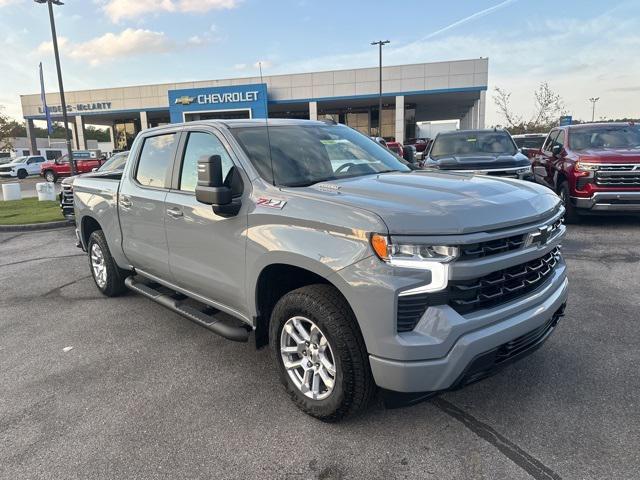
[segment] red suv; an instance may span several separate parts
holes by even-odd
[[[67,154],[53,161],[48,161],[41,164],[40,171],[40,175],[44,177],[47,182],[55,182],[58,178],[71,176],[71,168]],[[76,162],[77,174],[90,172],[99,167],[106,161],[101,155],[100,151],[88,150],[90,151],[74,151],[73,155]]]
[[[571,223],[579,222],[580,214],[609,212],[624,213],[640,213],[640,126],[630,123],[600,123],[565,126],[553,129],[546,138],[540,154],[536,155],[532,162],[536,182],[550,187],[560,195],[566,207],[566,222]]]

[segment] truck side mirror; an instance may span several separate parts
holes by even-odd
[[[196,199],[202,204],[212,205],[214,213],[227,217],[237,215],[240,209],[241,204],[240,199],[233,199],[232,190],[229,186],[225,186],[222,171],[222,161],[220,155],[213,155],[209,157],[203,157],[198,161],[197,170],[198,179],[195,191]]]
[[[563,147],[560,145],[554,145],[551,150],[554,157],[556,157],[560,156],[563,150]]]

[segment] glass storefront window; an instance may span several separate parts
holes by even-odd
[[[131,119],[127,120],[117,121],[114,124],[114,132],[115,136],[114,145],[114,149],[118,151],[128,150],[131,148],[133,141],[140,130],[140,123],[139,119]]]

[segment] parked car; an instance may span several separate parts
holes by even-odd
[[[560,195],[566,208],[566,222],[579,222],[581,214],[598,213],[640,213],[640,126],[632,123],[601,123],[565,126],[554,128],[548,135],[540,153],[533,159],[533,169],[536,182],[547,186]]]
[[[386,143],[386,147],[393,152],[396,153],[399,157],[404,158],[404,152],[402,143],[395,141],[387,141]]]
[[[19,179],[23,179],[30,175],[36,175],[40,173],[40,166],[45,162],[45,158],[42,156],[21,156],[1,165],[0,166],[0,177],[15,177]]]
[[[387,144],[386,140],[382,137],[377,137],[373,136],[375,137],[369,137],[377,143],[381,145],[386,148],[387,148]]]
[[[136,137],[121,179],[83,174],[73,182],[78,243],[88,254],[88,266],[98,289],[106,296],[116,296],[128,288],[230,340],[247,341],[252,331],[257,347],[270,345],[281,382],[296,405],[310,415],[330,422],[364,409],[379,386],[387,402],[394,397],[404,404],[476,381],[537,349],[551,334],[564,311],[568,285],[560,244],[566,228],[562,223],[563,208],[557,195],[542,186],[481,176],[412,171],[386,149],[349,127],[311,120],[260,120],[196,121],[144,130]]]
[[[411,138],[406,141],[404,145],[410,145],[414,146],[416,152],[415,159],[421,162],[424,158],[432,141],[431,139],[424,137],[426,138]]]
[[[531,164],[528,158],[520,152],[508,131],[501,129],[494,129],[490,130],[466,130],[446,132],[437,134],[423,164],[424,168],[435,170],[481,174],[524,179],[529,178],[531,173]]]
[[[61,182],[61,191],[59,196],[62,213],[65,218],[70,219],[74,219],[73,190],[73,184],[78,175],[64,178]],[[122,173],[128,157],[128,151],[113,154],[101,167],[94,169],[95,173],[100,176],[108,175],[109,176],[118,175]]]
[[[53,161],[47,161],[41,164],[39,173],[49,182],[55,182],[62,177],[67,177],[71,175],[71,169],[68,154],[66,154]],[[77,174],[88,173],[99,167],[104,163],[104,159],[99,151],[74,151],[73,153],[76,165]]]
[[[540,153],[543,144],[547,136],[547,133],[532,133],[530,134],[523,134],[513,135],[513,138],[517,146],[524,155],[531,159]]]

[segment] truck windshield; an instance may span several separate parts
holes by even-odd
[[[488,132],[463,132],[449,133],[438,135],[435,140],[430,155],[433,158],[451,156],[481,154],[514,155],[517,151],[517,147],[510,136],[507,132],[493,131]]]
[[[611,148],[634,149],[640,148],[640,126],[634,125],[628,125],[608,126],[599,126],[571,129],[569,137],[569,146],[572,150],[601,149]]]
[[[520,148],[541,149],[543,144],[546,138],[545,134],[541,136],[523,137],[518,137],[514,138],[516,145]]]
[[[277,185],[295,187],[307,186],[324,181],[394,171],[407,172],[411,170],[389,151],[367,137],[344,125],[278,125],[269,127],[269,132],[264,126],[235,128],[230,129],[262,178]],[[271,156],[268,150],[271,144]]]
[[[125,165],[128,158],[128,152],[121,152],[114,155],[101,166],[97,171],[104,172],[109,172],[119,170],[124,170]]]

